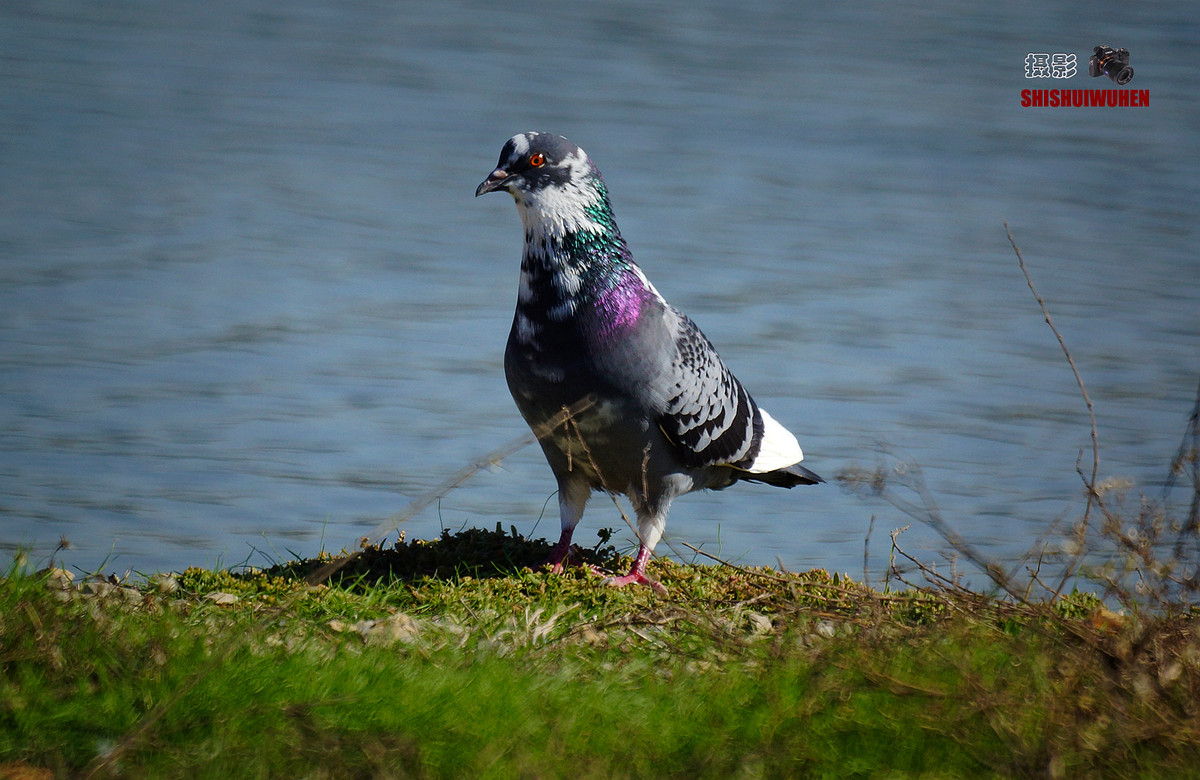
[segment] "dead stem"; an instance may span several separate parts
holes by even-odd
[[[915,493],[918,499],[914,502],[900,495],[891,489],[894,482],[885,478],[879,472],[869,477],[862,472],[845,474],[838,479],[849,488],[868,489],[910,517],[931,527],[949,544],[952,549],[984,572],[993,582],[1016,600],[1025,603],[1026,597],[1016,585],[1013,574],[1007,571],[997,562],[988,558],[969,543],[945,520],[937,506],[924,480],[923,473],[919,466],[905,463],[900,484]],[[893,534],[893,549],[895,544],[895,538]]]
[[[1168,477],[1164,485],[1164,498],[1174,487],[1179,475],[1189,471],[1193,488],[1189,511],[1186,520],[1179,529],[1174,551],[1177,558],[1183,557],[1188,539],[1195,543],[1200,535],[1200,385],[1198,385],[1195,401],[1188,420],[1188,426],[1179,448],[1172,461]]]
[[[864,585],[869,584],[869,545],[875,524],[875,515],[872,513],[869,525],[864,541],[863,560],[863,581]]]
[[[1067,567],[1053,595],[1058,597],[1070,578],[1078,568],[1086,549],[1086,540],[1090,515],[1097,496],[1096,491],[1099,463],[1099,453],[1096,418],[1093,405],[1080,374],[1062,335],[1055,325],[1043,299],[1037,291],[1010,230],[1007,222],[1003,222],[1006,234],[1017,257],[1020,268],[1025,277],[1028,286],[1040,307],[1047,323],[1056,337],[1073,373],[1087,408],[1089,416],[1093,455],[1091,477],[1083,479],[1087,492],[1087,501],[1083,518],[1077,528],[1077,550],[1071,562]]]

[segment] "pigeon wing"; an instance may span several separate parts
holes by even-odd
[[[668,387],[666,408],[658,420],[659,427],[676,447],[683,464],[690,467],[725,465],[743,468],[753,463],[758,452],[763,433],[763,419],[753,399],[725,365],[710,342],[690,319],[680,313],[678,334],[675,340],[675,355],[667,374]]]

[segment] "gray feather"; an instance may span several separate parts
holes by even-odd
[[[681,329],[675,341],[676,353],[667,376],[672,382],[673,394],[669,397],[664,414],[659,417],[658,423],[670,440],[676,445],[681,460],[690,467],[721,465],[742,466],[751,463],[757,453],[762,423],[756,404],[741,384],[728,369],[710,342],[690,319],[681,315]]]
[[[694,490],[724,488],[741,479],[784,487],[821,482],[821,478],[796,463],[803,456],[793,436],[757,406],[695,324],[663,299],[637,267],[617,227],[600,173],[584,152],[566,139],[541,132],[515,135],[503,148],[496,169],[476,188],[476,195],[503,190],[513,195],[526,232],[517,307],[505,355],[505,376],[520,412],[535,432],[558,483],[562,534],[549,563],[558,570],[569,555],[572,533],[593,488],[627,494],[638,517],[639,552],[630,574],[616,583],[647,582],[644,563],[661,535],[672,499]],[[579,410],[566,419],[560,414],[567,408]]]

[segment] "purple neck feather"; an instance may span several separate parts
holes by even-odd
[[[634,326],[637,322],[646,303],[655,297],[639,275],[630,270],[626,270],[617,277],[614,284],[605,288],[596,296],[593,306],[600,315],[602,324],[598,332],[604,337],[614,337]]]

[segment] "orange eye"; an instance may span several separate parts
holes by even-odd
[[[531,167],[542,167],[545,162],[545,156],[541,153],[538,153],[531,155],[528,162]]]

